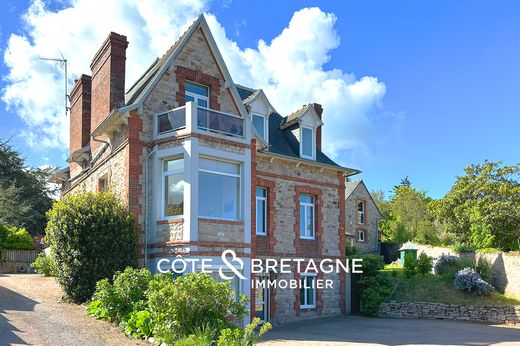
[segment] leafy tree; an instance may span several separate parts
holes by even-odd
[[[465,175],[458,177],[454,185],[439,205],[437,212],[440,219],[445,220],[461,242],[467,242],[477,248],[497,247],[503,250],[518,250],[520,246],[520,164],[510,165],[505,165],[501,162],[490,162],[486,160],[484,163],[471,165],[465,169]]]
[[[394,186],[393,190],[395,191],[402,187],[406,187],[410,188],[412,184],[407,175],[406,177],[402,178],[400,183],[399,184]]]
[[[16,227],[25,228],[33,235],[39,234],[43,234],[47,219],[45,215],[46,211],[52,206],[52,195],[56,190],[47,183],[52,173],[53,168],[30,168],[26,167],[25,160],[20,153],[13,149],[8,140],[4,140],[0,139],[0,223],[5,223]]]

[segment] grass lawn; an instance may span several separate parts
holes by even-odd
[[[497,292],[493,292],[490,296],[481,296],[471,293],[459,291],[453,288],[453,283],[440,276],[429,274],[424,275],[418,274],[414,277],[410,278],[405,277],[403,269],[397,266],[385,266],[385,271],[393,272],[394,280],[397,284],[397,288],[389,299],[398,302],[410,302],[415,301],[451,304],[478,305],[520,305],[520,301],[516,299],[505,296]]]

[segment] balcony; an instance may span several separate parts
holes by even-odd
[[[174,135],[179,131],[186,129],[189,132],[208,132],[219,136],[232,137],[239,139],[244,139],[245,135],[244,125],[245,127],[244,119],[238,116],[202,107],[198,107],[192,102],[188,102],[186,105],[166,112],[162,113],[156,115],[155,126],[156,137],[166,137]]]

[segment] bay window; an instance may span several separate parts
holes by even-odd
[[[300,196],[300,238],[305,239],[315,239],[315,217],[314,213],[315,211],[314,200],[314,196],[302,194]]]
[[[227,220],[238,220],[240,217],[240,200],[241,190],[240,165],[235,163],[205,158],[200,158],[199,163],[199,193],[198,197],[199,207],[199,217]]]
[[[162,216],[165,218],[173,218],[183,216],[184,186],[184,159],[182,158],[163,160],[162,178],[163,190],[163,205]]]

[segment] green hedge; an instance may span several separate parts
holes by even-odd
[[[0,249],[9,249],[30,250],[34,250],[34,243],[32,237],[26,229],[13,227],[6,225],[0,225]]]
[[[49,221],[47,225],[45,243],[52,248],[56,277],[68,297],[74,302],[81,303],[90,299],[99,280],[112,277],[116,272],[124,270],[128,266],[136,266],[136,241],[135,218],[123,204],[111,193],[77,193],[67,195],[63,200],[55,202],[52,208],[47,214]]]

